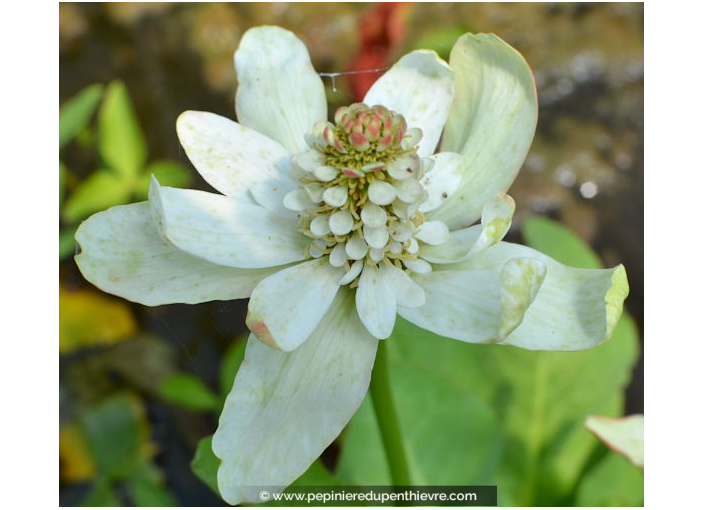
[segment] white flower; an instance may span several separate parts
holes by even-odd
[[[149,202],[112,208],[87,220],[75,235],[83,251],[75,259],[86,278],[106,291],[148,305],[250,298],[247,323],[252,332],[245,356],[213,440],[214,453],[223,460],[218,475],[221,495],[229,502],[257,501],[260,487],[285,487],[299,476],[339,434],[367,392],[378,341],[391,335],[397,313],[425,330],[467,342],[496,342],[532,349],[575,350],[591,347],[610,337],[628,290],[624,269],[590,270],[568,268],[531,249],[501,241],[510,225],[515,203],[505,192],[514,179],[530,146],[537,119],[537,102],[532,74],[521,55],[494,35],[465,35],[454,45],[449,65],[429,51],[415,51],[405,56],[374,84],[362,103],[340,109],[329,123],[323,84],[311,65],[306,48],[292,33],[276,27],[258,27],[246,32],[234,57],[239,83],[236,99],[237,123],[211,113],[185,112],[177,121],[178,136],[195,168],[220,194],[152,185]]]

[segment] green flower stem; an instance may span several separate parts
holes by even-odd
[[[390,384],[386,344],[388,340],[381,340],[379,344],[370,385],[370,392],[387,459],[393,485],[398,486],[408,486],[412,485],[407,462],[398,418],[394,404]]]

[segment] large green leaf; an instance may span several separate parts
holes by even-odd
[[[577,495],[576,505],[581,506],[593,507],[612,506],[619,507],[644,506],[644,471],[630,464],[624,457],[610,451],[596,466],[588,472],[580,485]]]
[[[106,170],[96,170],[87,179],[80,183],[65,203],[63,214],[64,218],[67,222],[72,223],[84,218],[95,212],[103,210],[113,206],[128,203],[130,198],[130,189],[122,177]]]
[[[160,383],[158,389],[160,396],[169,402],[188,409],[196,411],[216,411],[219,407],[219,400],[217,395],[211,390],[198,378],[192,374],[184,373],[177,373],[166,377]]]
[[[165,486],[162,473],[150,462],[145,462],[140,465],[131,473],[127,483],[130,490],[131,501],[135,506],[144,507],[155,507],[176,506],[176,501],[174,497]]]
[[[125,476],[141,458],[146,457],[149,451],[148,442],[148,424],[146,420],[146,414],[142,402],[136,397],[128,393],[124,393],[106,398],[85,411],[80,418],[79,425],[89,451],[99,471],[111,477],[119,478]]]
[[[235,340],[225,353],[222,360],[219,372],[219,378],[220,390],[224,403],[224,398],[228,395],[234,383],[235,377],[240,365],[244,359],[247,341],[246,335]]]
[[[95,480],[92,487],[83,499],[79,502],[79,506],[86,507],[115,507],[122,506],[122,503],[109,482],[106,478],[100,478]]]
[[[602,265],[597,254],[587,245],[574,234],[561,224],[552,220],[541,217],[532,217],[523,220],[522,233],[527,245],[549,255],[559,262],[573,267],[590,268],[600,268]]]
[[[82,130],[86,127],[102,95],[103,86],[99,84],[93,84],[83,89],[60,107],[59,120],[59,151]]]
[[[495,474],[503,443],[503,437],[488,407],[465,388],[452,384],[443,375],[445,369],[440,361],[436,367],[419,367],[413,359],[401,356],[395,351],[390,364],[391,382],[413,484],[422,485],[490,485],[496,483]],[[356,414],[345,433],[342,451],[336,474],[347,483],[363,485],[390,485],[391,480],[371,401],[367,398]],[[405,332],[402,327],[387,341],[400,348],[407,343],[408,337],[402,338]]]
[[[105,162],[109,167],[125,177],[134,179],[143,168],[147,158],[147,145],[136,114],[125,85],[119,81],[113,81],[108,86],[98,115],[99,127],[99,148],[100,154]]]
[[[212,450],[212,436],[208,436],[199,440],[194,457],[191,462],[191,468],[195,475],[211,489],[217,494],[219,494],[217,483],[217,472],[220,461],[215,455]]]

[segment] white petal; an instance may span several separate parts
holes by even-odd
[[[354,225],[354,220],[350,212],[346,209],[337,211],[330,216],[329,222],[331,231],[336,235],[341,236],[348,234],[352,229]]]
[[[310,226],[311,233],[316,236],[324,236],[330,232],[329,221],[329,215],[322,215],[314,218],[311,223]]]
[[[396,189],[390,183],[382,181],[373,181],[368,188],[368,198],[374,203],[378,205],[388,205],[392,203],[396,197]]]
[[[338,281],[343,273],[339,268],[333,268],[325,258],[305,262],[280,271],[262,280],[253,291],[249,301],[246,324],[255,336],[267,344],[280,350],[291,351],[303,343],[314,330],[332,303],[339,288]]]
[[[481,234],[482,230],[481,224],[470,227],[450,232],[449,235],[450,239],[442,245],[437,246],[425,245],[420,248],[420,256],[424,259],[432,263],[445,264],[456,262],[466,259],[471,249],[476,243]]]
[[[406,251],[411,254],[416,254],[419,250],[419,244],[415,238],[411,238],[408,242],[406,247]]]
[[[346,243],[345,248],[346,252],[350,259],[355,260],[359,260],[365,257],[367,253],[369,247],[364,239],[358,235],[353,235]]]
[[[412,235],[415,229],[415,225],[410,222],[395,221],[392,225],[389,230],[390,230],[390,234],[393,239],[402,243],[408,240]]]
[[[364,238],[370,247],[380,249],[384,248],[389,238],[389,234],[388,230],[385,226],[377,228],[372,228],[364,224],[363,230]]]
[[[584,269],[567,267],[537,251],[524,246],[503,242],[499,243],[461,262],[447,267],[468,270],[492,270],[499,273],[508,260],[515,258],[531,258],[544,262],[547,267],[546,276],[533,302],[526,312],[521,323],[502,343],[535,350],[563,350],[568,351],[586,349],[599,344],[609,338],[621,314],[623,303],[629,289],[624,267],[620,266],[609,269]]]
[[[387,171],[392,178],[399,180],[405,180],[416,176],[421,165],[419,157],[416,153],[408,153],[393,161],[386,166]]]
[[[400,181],[396,181],[394,185],[396,190],[398,199],[406,203],[414,203],[420,200],[424,193],[424,190],[421,184],[415,179],[408,179]]]
[[[273,213],[286,218],[297,218],[295,212],[284,206],[284,200],[286,196],[291,190],[287,187],[280,185],[274,185],[266,183],[252,185],[249,190],[255,202]]]
[[[462,176],[461,171],[461,166],[462,158],[458,153],[444,152],[430,157],[435,163],[432,170],[425,175],[421,182],[427,193],[428,197],[420,207],[420,211],[425,213],[436,209],[456,191],[461,181]]]
[[[309,183],[302,187],[302,188],[306,193],[311,201],[316,204],[323,201],[323,195],[326,188],[320,183],[314,182],[316,183]]]
[[[305,133],[310,130],[316,121],[325,120],[327,113],[327,103],[322,80],[312,67],[306,46],[292,33],[276,26],[263,26],[249,29],[242,38],[234,57],[238,81],[236,97],[236,111],[239,122],[256,130],[279,142],[292,153],[297,154],[308,149],[305,139]]]
[[[297,230],[297,222],[274,214],[259,206],[228,197],[195,190],[184,190],[160,186],[153,178],[150,190],[151,210],[162,236],[183,251],[217,264],[243,268],[259,268],[290,263],[306,258],[307,240]]]
[[[430,274],[414,275],[413,280],[422,287],[425,293],[425,303],[419,307],[399,307],[398,312],[401,316],[418,326],[440,335],[468,342],[483,342],[492,341],[496,336],[500,324],[501,294],[500,275],[493,271],[437,271]]]
[[[493,195],[505,192],[514,180],[526,156],[534,134],[537,121],[537,100],[535,82],[529,66],[517,51],[493,34],[466,34],[457,41],[451,52],[450,63],[456,74],[455,93],[445,129],[441,146],[442,151],[452,151],[462,155],[462,180],[455,193],[427,218],[443,220],[452,230],[470,225],[479,218],[484,203]]]
[[[349,191],[347,185],[339,185],[341,186],[336,186],[326,189],[323,194],[323,200],[329,205],[333,207],[342,207],[346,203],[349,196]]]
[[[387,72],[377,80],[365,96],[364,102],[369,105],[381,104],[405,117],[409,128],[421,128],[423,135],[419,145],[418,155],[423,156],[432,154],[435,150],[448,115],[454,92],[454,71],[432,51],[418,50],[405,55]]]
[[[356,279],[361,273],[364,266],[363,260],[356,260],[352,265],[350,269],[339,281],[339,285],[346,285],[350,283]]]
[[[149,202],[114,207],[94,215],[80,225],[76,233],[80,252],[75,258],[77,265],[86,279],[106,292],[149,306],[176,303],[194,304],[214,300],[229,300],[249,297],[252,290],[262,279],[283,268],[277,267],[262,269],[239,269],[217,265],[186,253],[165,242],[160,236],[152,217]]]
[[[317,150],[308,150],[299,154],[295,154],[292,158],[292,164],[302,172],[312,173],[319,167],[325,164],[325,158],[323,154]]]
[[[362,208],[361,214],[361,218],[364,224],[370,227],[376,228],[381,227],[386,225],[387,217],[386,211],[381,207],[373,203],[369,202]]]
[[[379,339],[385,339],[390,336],[394,326],[396,317],[396,302],[393,292],[383,280],[377,267],[366,265],[361,275],[356,293],[356,308],[362,323],[373,336]]]
[[[391,290],[394,296],[398,306],[411,307],[415,307],[422,306],[425,301],[425,294],[422,288],[411,279],[407,273],[394,266],[385,266],[380,268],[381,275],[383,280]]]
[[[620,418],[613,418],[594,415],[588,416],[585,422],[585,427],[593,433],[607,445],[610,449],[623,455],[634,465],[640,467],[644,467],[644,415],[632,415]]]
[[[310,198],[306,191],[299,187],[291,191],[285,195],[283,202],[284,207],[292,211],[303,211],[312,208],[315,204]]]
[[[383,249],[375,248],[370,248],[369,253],[369,257],[375,262],[379,262],[384,259],[385,255],[385,251]]]
[[[226,118],[208,112],[186,111],[178,117],[176,125],[178,137],[191,162],[206,181],[217,190],[223,194],[241,199],[245,198],[248,189],[256,184],[265,184],[291,189],[296,185],[291,177],[290,152],[281,145],[256,131]]]
[[[432,272],[432,267],[426,260],[418,259],[414,261],[404,261],[404,265],[409,269],[415,273],[424,274]]]
[[[228,396],[212,443],[214,453],[223,460],[218,471],[219,492],[226,501],[233,505],[245,502],[260,502],[259,493],[264,487],[271,492],[279,492],[298,478],[338,435],[355,412],[367,392],[378,341],[369,335],[354,312],[353,292],[346,290],[339,293],[331,308],[308,340],[294,352],[286,353],[267,347],[251,335],[248,343],[245,358],[237,374],[232,391]]]
[[[344,244],[340,243],[340,244],[335,245],[330,254],[329,259],[330,264],[334,267],[342,267],[347,260],[347,256]]]
[[[330,166],[318,166],[313,172],[316,178],[322,181],[326,182],[330,181],[334,179],[339,175],[339,171],[335,168]]]
[[[482,233],[475,244],[470,251],[471,256],[501,241],[510,228],[515,207],[515,202],[509,195],[503,194],[498,194],[491,198],[484,204],[481,221],[482,229]]]
[[[446,242],[450,239],[448,227],[440,221],[430,221],[424,223],[418,228],[414,234],[414,237],[418,240],[433,245],[439,245]]]
[[[406,203],[398,199],[393,202],[392,207],[395,215],[404,220],[410,220],[415,214],[418,210],[421,202],[416,202]]]

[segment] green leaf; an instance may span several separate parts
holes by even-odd
[[[217,471],[220,464],[220,460],[215,455],[212,450],[212,436],[207,436],[199,441],[196,450],[195,455],[191,463],[191,468],[195,475],[219,496],[217,481]]]
[[[522,232],[527,245],[549,255],[559,262],[573,267],[590,268],[600,268],[602,265],[596,253],[578,237],[568,229],[559,223],[549,219],[540,217],[532,217],[523,220]]]
[[[167,401],[173,404],[195,411],[215,411],[219,409],[219,401],[218,396],[214,393],[199,379],[193,375],[186,373],[177,373],[164,378],[160,383],[158,389],[159,395]]]
[[[576,506],[603,507],[607,506],[618,507],[644,506],[644,472],[630,464],[625,458],[610,451],[599,464],[589,471],[580,485],[577,495]]]
[[[59,208],[61,208],[63,201],[65,193],[66,181],[66,175],[68,172],[68,170],[64,163],[60,159],[59,164]]]
[[[242,361],[243,361],[247,342],[247,337],[243,336],[234,341],[232,345],[228,349],[224,355],[220,368],[219,377],[220,375],[220,387],[221,395],[224,399],[228,395],[233,385],[236,374]]]
[[[76,248],[75,233],[77,226],[73,225],[59,230],[59,254],[60,260],[62,260],[70,255],[75,254]]]
[[[85,181],[81,182],[66,202],[63,214],[65,221],[73,223],[88,216],[93,213],[104,210],[115,205],[124,204],[130,202],[130,191],[121,177],[107,170],[95,170]]]
[[[131,498],[134,506],[145,507],[154,507],[177,506],[177,503],[174,497],[164,485],[163,478],[160,471],[151,463],[145,462],[132,472],[128,481],[128,487],[131,493]]]
[[[117,507],[122,506],[122,503],[115,492],[107,479],[101,477],[95,481],[93,487],[85,497],[80,501],[79,506],[86,507]]]
[[[469,391],[452,384],[444,376],[445,368],[440,365],[427,369],[418,369],[414,359],[400,357],[397,352],[390,362],[391,382],[413,483],[423,485],[490,485],[496,483],[495,475],[503,441],[502,435],[489,408]],[[389,485],[391,480],[371,401],[367,398],[354,417],[345,433],[342,451],[338,464],[337,475],[348,483],[363,485]],[[397,330],[388,341],[393,345],[406,344],[402,331]]]
[[[59,151],[86,127],[102,95],[103,90],[103,86],[99,84],[93,84],[83,89],[60,107],[59,122]]]
[[[145,201],[148,197],[148,193],[151,181],[151,177],[153,174],[161,185],[180,188],[186,187],[192,182],[192,176],[189,170],[179,162],[168,160],[160,160],[149,164],[144,171],[144,175],[140,176],[136,190],[137,198]]]
[[[469,31],[461,26],[449,26],[425,32],[414,44],[413,49],[427,49],[436,51],[441,58],[448,60],[453,46],[461,36]]]
[[[119,81],[114,81],[109,84],[98,115],[99,127],[99,151],[106,164],[124,177],[135,178],[143,168],[147,158],[147,145],[136,114],[125,85]]]
[[[112,396],[87,409],[80,418],[79,425],[89,451],[99,470],[109,476],[118,478],[128,473],[135,462],[146,455],[149,450],[148,445],[148,424],[146,420],[146,414],[142,402],[133,395],[126,393]]]

